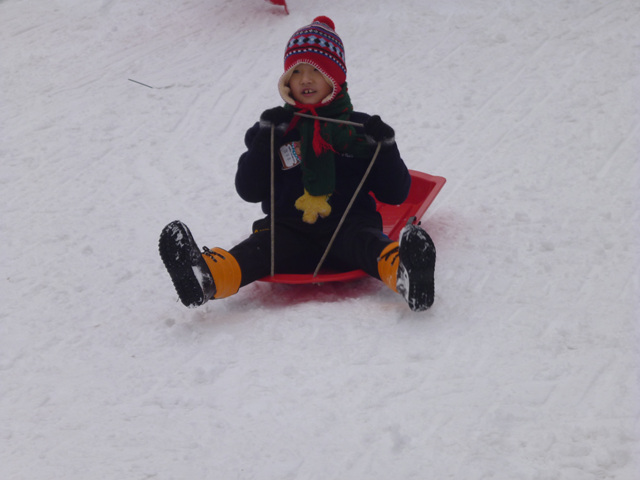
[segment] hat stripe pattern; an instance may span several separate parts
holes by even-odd
[[[345,55],[342,43],[337,35],[326,34],[321,30],[315,28],[311,29],[298,31],[290,41],[287,47],[285,58],[285,64],[292,55],[305,55],[309,53],[313,53],[325,56],[336,63],[346,76]],[[323,24],[322,27],[327,27]]]

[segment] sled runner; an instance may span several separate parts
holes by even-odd
[[[390,205],[377,202],[377,211],[381,214],[383,221],[383,231],[393,240],[398,240],[401,230],[413,216],[419,221],[447,181],[444,177],[434,176],[414,170],[409,170],[412,180],[410,191],[406,201],[400,205]],[[261,281],[267,282],[291,284],[325,283],[326,282],[346,281],[368,276],[363,270],[355,270],[343,272],[337,272],[323,269],[314,277],[312,273],[306,274],[277,274],[262,278]]]

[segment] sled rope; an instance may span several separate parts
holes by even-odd
[[[363,124],[346,120],[331,118],[312,115],[299,112],[295,112],[294,115],[296,116],[313,119],[322,121],[342,124],[349,125],[357,127],[364,127]]]
[[[317,276],[343,224],[355,200],[363,186],[377,158],[382,146],[382,142],[378,142],[376,149],[366,171],[365,172],[349,203],[346,208],[319,262],[313,274],[314,279]]]
[[[275,144],[275,124],[272,122],[270,136],[270,148],[271,152],[270,155],[270,213],[271,217],[270,234],[270,274],[272,278],[275,274],[275,194],[274,190],[275,164],[274,154]]]

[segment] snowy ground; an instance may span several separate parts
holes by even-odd
[[[635,0],[598,1],[383,0],[289,0],[291,15],[261,0],[1,0],[0,5],[0,269],[0,476],[4,479],[382,479],[608,479],[640,479],[640,255],[640,147],[640,4]],[[417,315],[379,282],[369,279],[342,285],[296,287],[255,283],[231,298],[191,311],[179,304],[157,253],[157,237],[165,223],[180,217],[204,245],[230,247],[246,236],[259,207],[241,202],[232,185],[244,133],[263,109],[280,103],[275,86],[281,71],[283,48],[292,31],[322,14],[332,16],[346,45],[350,87],[356,109],[381,114],[394,128],[408,167],[447,177],[448,183],[422,221],[438,246],[436,301],[433,309]]]

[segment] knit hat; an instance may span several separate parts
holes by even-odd
[[[292,105],[296,103],[292,96],[288,83],[295,67],[301,63],[310,64],[323,74],[328,83],[333,87],[331,94],[320,103],[328,104],[340,93],[341,85],[345,83],[347,71],[345,61],[345,56],[343,43],[335,31],[335,26],[332,20],[324,15],[315,18],[311,24],[301,28],[294,33],[287,44],[284,59],[284,73],[280,78],[278,85],[280,94],[285,101]]]

